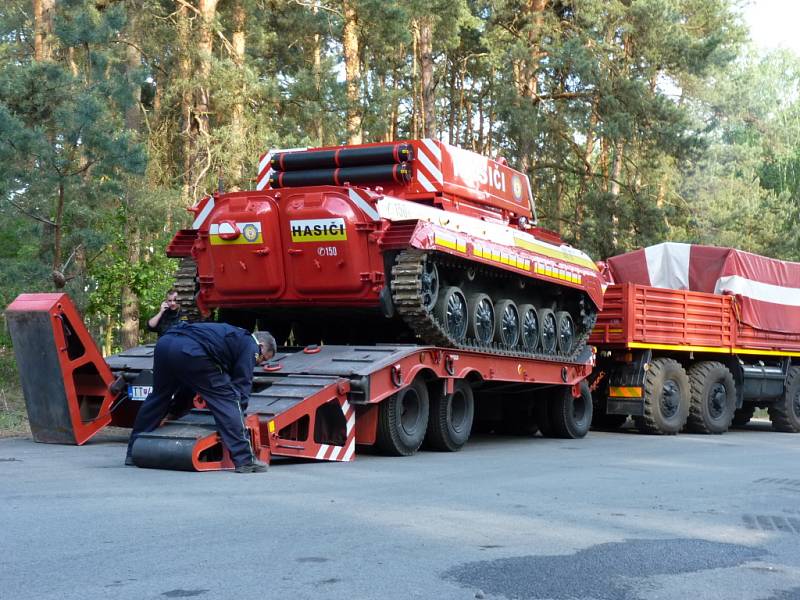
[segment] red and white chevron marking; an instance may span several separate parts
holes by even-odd
[[[443,183],[443,176],[441,168],[442,158],[442,151],[438,141],[426,138],[417,146],[416,167],[415,175],[418,182],[425,191],[433,192],[441,190]]]
[[[256,190],[261,191],[267,186],[271,172],[270,161],[275,151],[271,150],[259,157],[258,173],[256,180]]]
[[[198,210],[198,211],[192,225],[192,229],[199,229],[206,220],[215,206],[215,202],[212,196],[205,196],[194,205],[193,210]]]
[[[354,409],[345,398],[342,402],[341,406],[346,422],[346,440],[344,446],[321,444],[315,458],[321,460],[345,462],[353,460],[355,448],[355,422],[356,418]]]

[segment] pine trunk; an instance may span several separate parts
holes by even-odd
[[[53,14],[55,6],[55,0],[33,0],[34,30],[34,59],[37,61],[46,61],[52,59],[53,51]]]
[[[232,141],[235,148],[244,148],[244,113],[245,101],[247,94],[244,69],[246,42],[246,13],[242,0],[233,0],[233,29],[232,38],[233,60],[236,66],[239,78],[238,84],[239,92],[235,97],[232,109],[231,120]],[[244,174],[242,170],[243,160],[240,154],[240,159],[233,162],[231,167],[233,171],[230,175],[234,183],[230,191],[240,191]]]
[[[343,32],[343,52],[344,56],[347,99],[347,131],[349,144],[362,144],[362,131],[359,90],[361,67],[359,53],[359,42],[357,32],[357,14],[355,6],[355,0],[343,0],[344,25]]]
[[[433,73],[432,40],[433,34],[433,24],[431,18],[424,18],[419,21],[419,54],[421,81],[422,117],[422,133],[425,138],[437,138],[437,131],[435,111],[435,95]]]

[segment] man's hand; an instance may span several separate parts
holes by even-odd
[[[169,302],[165,301],[163,301],[160,308],[161,312],[165,312],[165,311],[169,310],[170,307]]]

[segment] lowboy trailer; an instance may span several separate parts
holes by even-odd
[[[442,451],[458,451],[468,440],[475,420],[492,428],[492,423],[537,423],[545,436],[575,438],[584,437],[592,419],[591,393],[585,381],[594,366],[594,349],[588,345],[576,359],[548,358],[528,359],[508,354],[414,345],[323,346],[281,348],[271,362],[256,371],[246,419],[255,453],[266,462],[277,456],[333,461],[351,461],[358,445],[373,446],[390,455],[411,455],[424,444]],[[103,359],[71,300],[65,294],[22,294],[7,308],[6,315],[14,345],[34,441],[83,444],[106,426],[131,427],[140,404],[152,386],[154,345],[141,346]],[[132,451],[135,464],[144,467],[199,471],[229,469],[233,464],[200,397],[189,413],[138,439]]]

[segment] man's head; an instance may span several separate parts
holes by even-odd
[[[276,341],[272,335],[265,331],[258,331],[253,333],[253,337],[258,345],[259,351],[255,361],[260,364],[269,360],[275,355],[277,348]]]
[[[176,310],[179,308],[178,293],[176,290],[172,289],[166,293],[165,297],[165,301],[169,306],[169,310]]]

